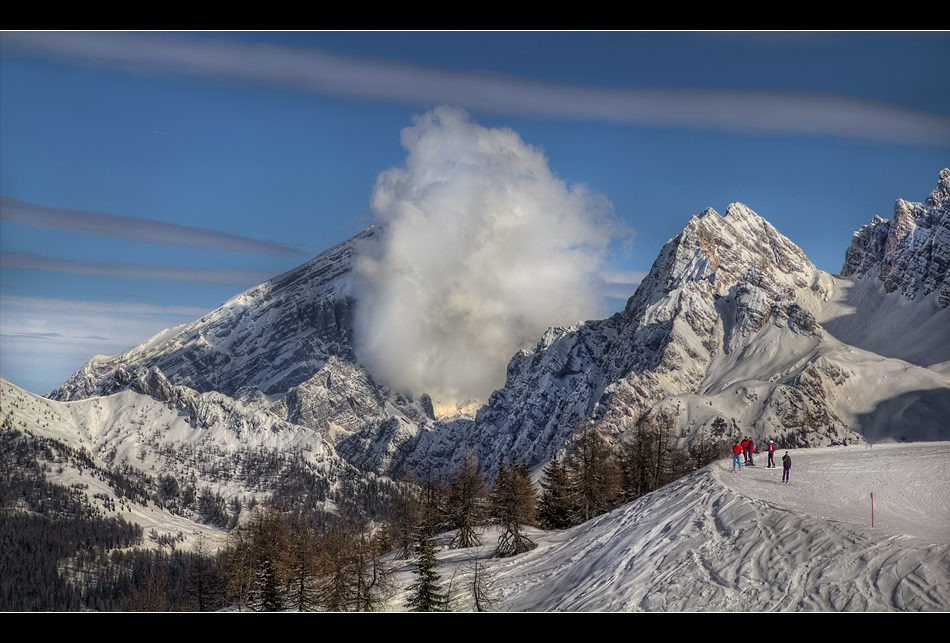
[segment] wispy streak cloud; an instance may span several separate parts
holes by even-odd
[[[59,230],[106,237],[141,241],[207,250],[248,254],[281,256],[302,255],[302,251],[273,242],[257,240],[225,232],[197,227],[180,225],[149,219],[71,209],[52,208],[0,196],[0,220],[38,228]]]
[[[0,269],[7,270],[11,269],[32,270],[78,275],[124,279],[137,279],[238,286],[252,286],[263,282],[275,276],[273,272],[229,269],[177,267],[147,264],[96,262],[46,257],[26,252],[0,252]]]
[[[688,88],[612,88],[545,82],[484,72],[448,70],[398,61],[371,59],[269,44],[250,44],[223,39],[205,39],[160,34],[98,33],[4,33],[3,50],[47,57],[74,63],[116,68],[133,73],[195,77],[286,87],[316,93],[368,100],[387,100],[429,107],[447,103],[473,110],[644,125],[710,129],[752,133],[763,132],[844,136],[916,145],[944,147],[950,145],[950,117],[854,97],[795,91],[746,91]]]

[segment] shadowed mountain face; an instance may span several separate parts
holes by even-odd
[[[923,205],[898,201],[892,222],[877,218],[854,235],[841,276],[817,270],[800,249],[765,220],[741,204],[731,204],[723,217],[710,208],[690,220],[681,234],[667,243],[624,311],[609,318],[546,331],[535,347],[519,351],[509,362],[506,382],[473,417],[436,420],[428,396],[397,395],[354,360],[352,265],[361,239],[384,232],[366,231],[296,269],[237,296],[199,321],[164,333],[118,356],[95,358],[50,396],[63,401],[119,391],[133,372],[158,368],[172,383],[202,391],[218,391],[320,432],[353,464],[388,474],[404,467],[420,472],[449,471],[468,449],[477,455],[484,469],[491,472],[502,457],[539,466],[564,447],[578,430],[594,421],[618,440],[639,421],[664,418],[684,444],[707,439],[730,441],[745,435],[797,445],[846,444],[894,437],[883,429],[894,416],[932,419],[950,411],[950,226],[950,170],[942,171],[938,187]],[[907,407],[927,403],[926,413]]]

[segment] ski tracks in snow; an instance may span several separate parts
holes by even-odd
[[[950,482],[945,474],[950,444],[926,445],[911,453],[912,445],[858,450],[813,449],[793,451],[792,485],[782,485],[780,471],[749,467],[735,475],[723,460],[622,508],[569,531],[539,535],[540,547],[500,573],[512,611],[942,611],[950,609],[950,527],[945,508]],[[888,525],[915,525],[910,533],[870,526],[870,503],[858,503],[869,483],[882,490],[881,521]]]

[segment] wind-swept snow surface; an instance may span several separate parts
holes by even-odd
[[[735,474],[725,459],[620,509],[569,531],[537,535],[540,547],[530,553],[496,563],[497,582],[510,611],[938,611],[950,610],[950,443],[919,443],[793,450],[790,485],[781,484],[782,469],[765,469],[765,458]],[[874,497],[874,527],[871,523],[871,493]]]

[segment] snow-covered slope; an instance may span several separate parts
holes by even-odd
[[[924,203],[896,202],[892,219],[888,221],[878,217],[855,233],[840,275],[846,278],[823,311],[821,322],[835,337],[848,344],[946,373],[950,371],[950,341],[946,338],[950,324],[950,170],[944,168],[937,187]]]
[[[539,548],[514,558],[488,561],[497,589],[509,611],[723,611],[749,613],[771,611],[948,611],[950,602],[950,443],[901,444],[792,450],[791,484],[781,485],[781,469],[747,468],[734,474],[728,461],[721,461],[586,524],[561,532],[531,532]],[[443,578],[450,578],[455,564],[462,564],[471,552],[443,551]],[[871,527],[871,493],[875,520]]]
[[[161,533],[216,533],[215,528],[234,526],[248,507],[277,493],[289,501],[305,501],[305,507],[332,509],[352,503],[371,515],[386,503],[394,483],[358,470],[340,457],[313,429],[291,423],[265,410],[251,408],[218,392],[200,393],[185,387],[171,385],[157,369],[126,380],[124,388],[110,395],[69,402],[60,402],[39,397],[0,378],[0,411],[4,429],[54,443],[52,453],[76,453],[78,457],[61,457],[49,481],[66,486],[87,485],[86,494],[109,515],[120,516]],[[117,374],[121,380],[128,375],[120,369]]]

